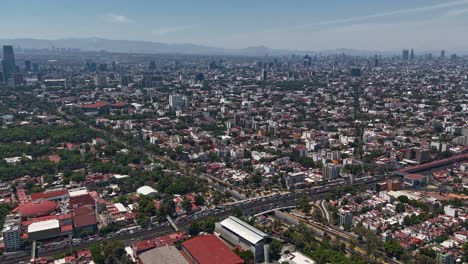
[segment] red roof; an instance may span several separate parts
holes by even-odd
[[[127,102],[118,102],[111,105],[113,107],[123,107],[128,105]]]
[[[71,225],[64,225],[66,226],[61,226],[61,232],[69,232],[73,230],[73,226]]]
[[[52,201],[44,200],[45,201],[35,202],[31,202],[19,205],[18,210],[19,213],[23,216],[30,217],[41,216],[50,214],[55,211],[57,205],[56,203]]]
[[[192,239],[184,242],[182,245],[196,261],[200,264],[242,264],[245,262],[238,256],[225,244],[217,237],[214,235],[207,235],[205,236],[199,236]]]
[[[95,102],[97,103],[89,104],[85,104],[81,105],[81,108],[88,109],[97,109],[102,108],[107,106],[108,104],[104,102]]]
[[[86,214],[84,215],[79,215],[74,217],[74,222],[75,228],[85,227],[87,226],[96,225],[97,223],[96,218],[94,214]]]
[[[75,216],[79,215],[92,214],[94,213],[93,207],[89,205],[85,205],[80,207],[74,208],[74,214]]]
[[[52,155],[51,155],[48,157],[49,161],[53,162],[54,163],[59,163],[61,160],[60,156],[56,154]]]
[[[411,174],[404,177],[410,179],[414,181],[419,180],[426,178],[425,176],[418,174]]]
[[[95,201],[93,197],[90,196],[92,195],[86,194],[84,195],[70,197],[70,203],[74,208],[76,205],[81,206],[86,205],[90,205],[94,206],[95,205]]]
[[[30,195],[32,200],[47,199],[48,199],[65,195],[66,194],[68,194],[68,190],[64,189],[61,189],[63,190],[45,192],[35,193],[34,193]]]

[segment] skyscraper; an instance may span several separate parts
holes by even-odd
[[[25,71],[27,71],[27,72],[31,71],[31,61],[27,60],[25,62]]]
[[[14,55],[13,46],[3,46],[3,59],[4,63],[3,64],[4,70],[4,74],[6,78],[7,79],[11,77],[11,74],[15,72],[16,68],[15,58]]]
[[[411,49],[410,54],[410,60],[414,60],[414,51],[415,50]]]
[[[402,59],[406,61],[407,60],[409,59],[409,50],[405,49],[402,51]]]
[[[440,57],[442,59],[446,58],[445,57],[445,50],[441,50]]]

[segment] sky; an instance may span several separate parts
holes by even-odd
[[[272,48],[298,50],[324,50],[342,48],[369,50],[398,50],[404,48],[413,48],[417,50],[461,49],[468,50],[468,0],[325,0],[173,0],[169,1],[153,0],[14,0],[1,2],[2,13],[0,32],[0,38],[31,38],[48,39],[97,37],[101,38],[127,40],[140,40],[169,43],[188,43],[227,48],[240,48],[256,46],[266,46]]]

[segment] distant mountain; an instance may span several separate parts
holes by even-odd
[[[296,54],[298,55],[313,54],[318,53],[311,51],[272,49],[264,46],[249,47],[241,49],[228,49],[192,44],[170,44],[157,42],[124,40],[114,40],[99,38],[68,38],[53,40],[22,38],[16,39],[0,39],[0,45],[10,45],[19,46],[24,49],[39,49],[64,48],[76,48],[85,51],[99,51],[104,50],[110,52],[126,53],[175,54],[188,54],[211,55],[232,55],[255,56],[266,56],[264,55],[276,56]],[[323,54],[330,54],[345,53],[349,55],[364,55],[366,56],[376,54],[376,51],[364,51],[348,49],[339,49],[319,52]]]

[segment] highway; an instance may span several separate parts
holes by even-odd
[[[181,229],[187,229],[192,223],[204,220],[211,216],[221,219],[233,214],[237,211],[241,211],[243,215],[254,215],[258,213],[268,211],[277,208],[295,205],[297,200],[304,196],[308,196],[311,201],[324,199],[327,195],[331,193],[339,186],[343,184],[342,182],[337,182],[331,184],[293,192],[259,197],[241,201],[213,209],[206,210],[195,213],[184,219],[181,218],[175,221],[176,225]],[[79,249],[88,248],[91,244],[108,239],[120,240],[129,245],[132,240],[146,239],[164,235],[174,232],[167,221],[156,225],[150,229],[143,229],[130,233],[113,234],[108,237],[95,237],[95,239],[86,241],[77,245],[73,245],[73,249]],[[17,263],[21,261],[29,261],[29,250],[27,255],[16,256],[10,255],[12,258],[5,258],[5,255],[0,256],[0,263],[7,264]],[[38,256],[51,256],[58,253],[66,252],[71,248],[62,248],[39,252]],[[370,177],[358,180],[355,184],[359,185],[365,184],[370,185],[381,180],[381,177]]]

